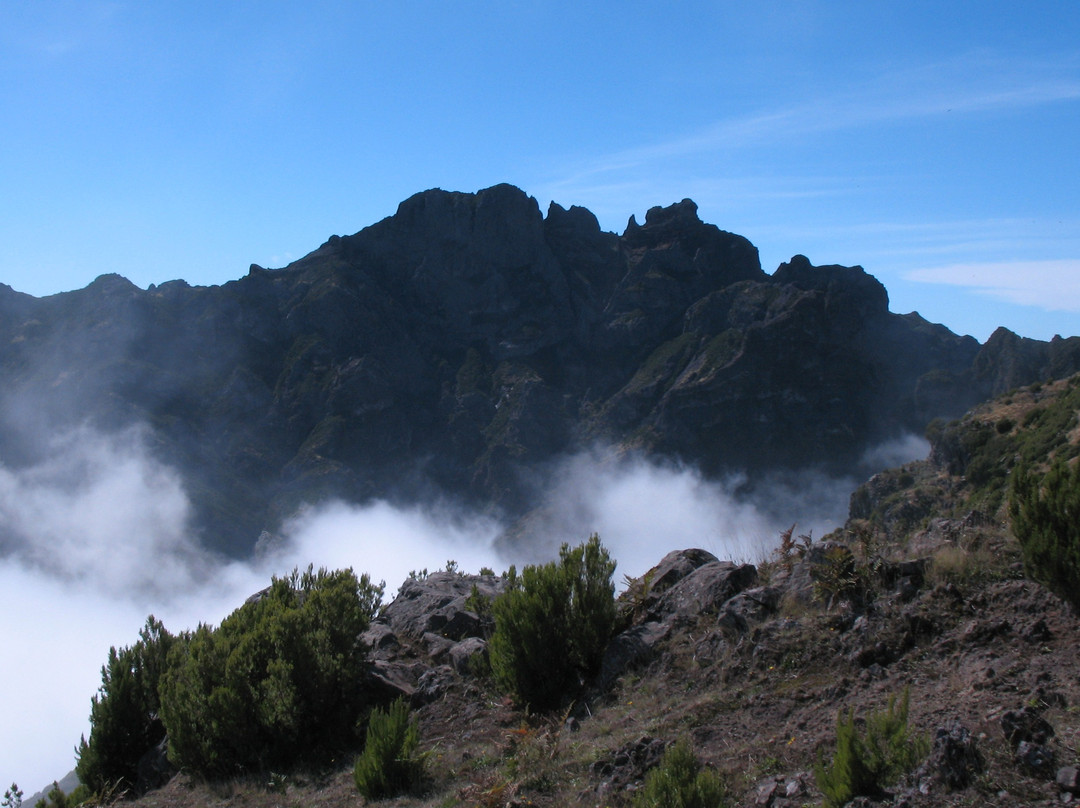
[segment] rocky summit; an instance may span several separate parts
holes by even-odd
[[[923,428],[933,416],[956,416],[995,392],[1080,370],[1080,337],[1039,342],[999,330],[985,345],[910,314],[891,313],[885,288],[860,267],[816,266],[799,255],[767,275],[751,242],[701,221],[691,200],[649,210],[642,225],[632,217],[622,235],[602,231],[589,210],[552,204],[544,216],[534,199],[506,184],[474,193],[426,191],[403,201],[395,214],[350,236],[336,237],[282,270],[252,266],[246,276],[217,287],[192,287],[178,280],[141,290],[119,276],[102,276],[83,289],[39,299],[0,286],[0,452],[8,466],[28,465],[41,456],[46,437],[77,423],[111,430],[140,423],[157,458],[181,471],[205,545],[239,557],[303,505],[324,499],[413,501],[437,495],[516,519],[538,505],[537,471],[548,461],[590,446],[676,459],[712,475],[813,467],[850,474],[869,445]]]

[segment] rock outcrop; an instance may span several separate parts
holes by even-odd
[[[488,608],[492,600],[505,590],[505,579],[491,575],[464,574],[452,571],[441,571],[422,576],[411,577],[402,584],[395,598],[384,608],[361,639],[371,650],[372,667],[369,676],[372,687],[385,698],[405,696],[418,704],[438,697],[456,675],[470,675],[474,658],[486,657],[486,642],[494,627]]]

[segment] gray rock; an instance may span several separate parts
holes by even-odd
[[[920,768],[919,779],[920,783],[926,781],[939,783],[952,790],[962,789],[970,785],[976,774],[982,771],[985,764],[982,756],[970,731],[957,720],[953,721],[937,729],[930,754],[927,760]]]
[[[661,595],[655,607],[648,612],[651,619],[661,621],[674,616],[695,616],[705,613],[717,613],[726,602],[755,583],[757,579],[757,569],[751,564],[737,565],[731,562],[712,561],[698,567]]]
[[[663,594],[701,566],[718,560],[713,554],[701,549],[691,548],[670,552],[655,566],[639,579],[619,596],[620,609],[633,613],[634,618],[655,619],[650,616]],[[643,588],[646,581],[648,588]]]
[[[1006,738],[1015,749],[1022,742],[1045,744],[1055,733],[1053,727],[1034,710],[1028,707],[1006,712],[1001,719],[1001,726]]]
[[[785,808],[803,805],[806,801],[805,797],[810,793],[809,787],[813,779],[809,772],[800,772],[790,775],[777,775],[758,782],[755,788],[754,805],[760,808]]]
[[[414,704],[420,705],[432,702],[442,697],[455,681],[455,675],[453,669],[447,665],[443,665],[425,670],[419,677],[413,697]]]
[[[459,674],[466,675],[472,673],[471,665],[474,658],[486,656],[487,652],[487,641],[477,637],[470,637],[452,646],[449,652],[450,664]]]
[[[777,778],[771,777],[757,785],[755,790],[754,805],[764,808],[769,808],[772,804],[775,798],[780,792],[780,783]]]
[[[667,637],[671,630],[670,623],[646,622],[631,628],[618,635],[609,642],[602,659],[598,682],[601,689],[607,689],[621,675],[635,666],[643,663],[652,657],[658,644]]]
[[[455,645],[454,641],[434,633],[430,632],[424,634],[421,641],[427,655],[435,664],[443,664],[448,661],[452,647]]]
[[[1076,795],[1080,795],[1080,768],[1073,766],[1068,766],[1058,769],[1056,776],[1056,784],[1063,790]]]
[[[767,586],[748,589],[732,597],[724,604],[721,619],[727,614],[740,619],[747,624],[761,621],[777,613],[781,597],[781,589]]]
[[[591,775],[602,780],[595,790],[598,797],[605,798],[625,793],[643,780],[647,772],[659,764],[668,745],[665,741],[646,735],[597,760],[591,767]]]
[[[1053,776],[1056,757],[1054,750],[1044,744],[1025,741],[1021,741],[1016,749],[1015,756],[1017,763],[1036,775],[1048,778]]]
[[[673,551],[667,554],[649,573],[651,591],[661,593],[669,589],[695,570],[708,563],[717,562],[717,557],[711,553],[702,549],[691,548],[682,550]]]
[[[501,578],[494,576],[466,575],[448,572],[435,572],[423,579],[411,578],[402,584],[395,599],[385,608],[381,618],[397,636],[420,639],[426,634],[435,634],[455,640],[481,635],[485,627],[479,615],[467,609],[465,604],[474,589],[483,597],[494,598],[504,590],[505,583]]]
[[[385,657],[392,654],[394,650],[400,647],[398,639],[391,628],[386,623],[375,620],[361,636],[361,641],[372,650],[373,655],[377,657]]]
[[[412,699],[420,676],[429,669],[427,665],[417,662],[398,662],[382,660],[376,660],[367,672],[366,688],[375,702],[388,702],[400,697]]]

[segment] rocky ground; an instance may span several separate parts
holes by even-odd
[[[685,739],[699,758],[726,778],[735,805],[780,808],[822,804],[812,768],[835,751],[837,715],[852,709],[858,719],[885,708],[891,698],[910,693],[910,728],[929,739],[932,749],[917,769],[891,787],[878,803],[895,806],[1055,806],[1080,802],[1080,618],[1066,603],[1026,577],[999,498],[987,498],[939,463],[921,461],[869,482],[855,499],[863,516],[819,541],[785,535],[773,557],[755,567],[717,559],[701,549],[669,554],[644,578],[630,583],[620,598],[623,631],[610,644],[602,670],[583,695],[559,715],[533,715],[517,707],[483,675],[484,639],[491,627],[483,604],[500,591],[501,578],[449,570],[407,581],[365,637],[372,647],[372,692],[408,695],[417,709],[428,778],[421,793],[385,802],[401,806],[626,805],[668,743]],[[210,785],[179,775],[138,801],[139,806],[342,806],[364,804],[352,782],[351,760],[320,774],[266,775]],[[1034,394],[1009,397],[1011,421],[1040,403]],[[1001,410],[987,409],[978,417],[1001,424]],[[973,505],[998,502],[996,511],[981,510]]]
[[[441,573],[410,583],[374,630],[377,682],[413,696],[428,759],[429,780],[424,794],[392,801],[391,805],[622,805],[671,741],[689,738],[699,758],[727,775],[738,804],[781,807],[819,803],[812,768],[819,755],[832,753],[838,711],[853,709],[858,717],[885,707],[889,697],[910,689],[912,727],[936,740],[925,767],[895,789],[894,805],[1061,805],[1077,798],[1056,783],[1077,765],[1080,730],[1080,621],[1060,600],[1018,574],[1012,563],[986,570],[897,565],[903,575],[868,604],[815,602],[810,571],[828,555],[823,543],[786,568],[782,560],[763,570],[716,561],[700,550],[673,554],[658,568],[653,593],[639,607],[637,620],[613,645],[602,678],[608,680],[561,715],[530,716],[469,671],[468,659],[483,646],[471,636],[455,642],[414,622],[404,624],[397,606],[431,602],[496,579]],[[362,802],[352,783],[350,760],[339,771],[317,776],[266,777],[205,786],[182,775],[139,801],[145,808],[206,805],[354,805]],[[938,522],[933,529],[942,537],[964,526]],[[463,613],[443,604],[448,625]]]

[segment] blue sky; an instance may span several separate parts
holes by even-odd
[[[872,2],[649,3],[515,2],[107,2],[60,0],[0,5],[0,246],[0,281],[37,296],[82,287],[104,272],[119,272],[142,287],[175,278],[211,285],[242,276],[251,262],[278,268],[320,245],[330,234],[352,233],[394,212],[402,198],[431,187],[471,191],[504,181],[521,186],[545,208],[550,200],[593,209],[604,228],[621,233],[630,215],[690,196],[704,220],[751,238],[768,272],[797,252],[817,263],[860,264],[887,284],[894,312],[912,311],[984,341],[997,324],[1040,339],[1080,333],[1080,3],[1062,2]]]

